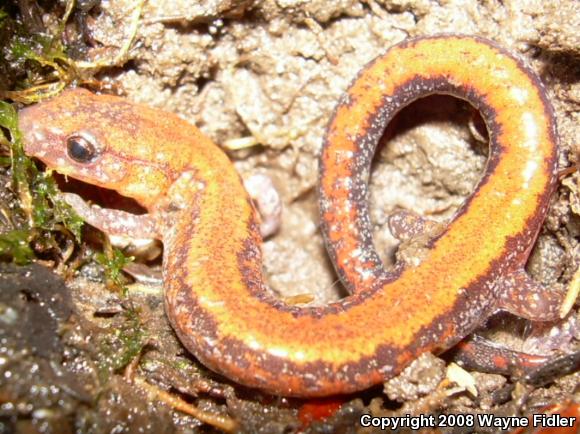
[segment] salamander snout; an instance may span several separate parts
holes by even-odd
[[[46,140],[46,135],[40,121],[36,121],[39,117],[38,109],[34,106],[30,106],[19,111],[18,116],[18,127],[23,136],[24,147],[27,154],[32,155],[36,155]]]
[[[91,135],[76,140],[77,145],[88,145],[86,146],[74,146],[74,155],[68,156],[70,147],[66,145],[70,137],[78,137],[80,132],[88,132],[95,127],[89,121],[90,117],[87,111],[91,111],[92,107],[90,104],[92,96],[88,91],[81,89],[70,89],[53,98],[25,108],[19,111],[18,120],[19,128],[23,135],[25,152],[30,156],[36,157],[50,164],[60,166],[62,162],[73,160],[80,162],[75,156],[94,155],[94,152],[85,152],[84,149],[90,148]]]

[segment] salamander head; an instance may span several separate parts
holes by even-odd
[[[66,91],[52,99],[21,110],[19,114],[19,127],[23,134],[25,151],[28,155],[40,159],[50,168],[62,174],[97,186],[114,190],[125,196],[132,198],[148,208],[165,194],[175,176],[171,162],[157,156],[167,154],[158,152],[170,138],[171,122],[161,122],[160,116],[162,112],[132,103],[122,98],[102,95],[95,95],[83,89],[75,89]]]

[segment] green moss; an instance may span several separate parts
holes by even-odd
[[[122,251],[116,248],[111,248],[108,254],[104,252],[95,254],[95,260],[103,266],[108,285],[109,284],[118,289],[120,289],[123,296],[127,296],[127,289],[123,278],[122,269],[128,264],[133,261],[133,258],[125,256]]]
[[[0,124],[8,133],[8,139],[0,133],[0,144],[9,150],[10,155],[0,157],[0,165],[12,167],[13,187],[20,199],[20,208],[15,211],[21,214],[26,223],[12,232],[0,235],[1,252],[2,259],[12,258],[12,260],[24,263],[33,259],[30,243],[47,246],[59,246],[54,237],[60,232],[67,231],[72,233],[77,243],[81,243],[82,220],[61,197],[57,184],[49,172],[40,172],[32,161],[24,153],[21,131],[18,130],[18,119],[16,111],[12,105],[0,100]],[[30,103],[56,94],[72,81],[80,79],[79,71],[73,60],[68,57],[65,46],[61,42],[61,34],[65,21],[53,31],[54,35],[38,34],[28,35],[24,28],[0,9],[0,28],[5,24],[8,28],[9,34],[5,35],[5,46],[0,51],[0,70],[11,71],[12,91],[0,91],[0,97],[6,97],[18,102]],[[95,259],[103,265],[108,283],[124,290],[121,272],[122,267],[130,261],[118,249],[109,254],[98,254]]]
[[[29,244],[33,235],[31,231],[25,230],[13,230],[0,235],[0,258],[10,258],[15,264],[24,265],[30,263],[34,257],[34,254]]]
[[[10,137],[9,141],[5,139],[10,148],[10,157],[6,157],[11,162],[13,186],[20,199],[20,209],[15,211],[25,215],[23,226],[5,234],[0,235],[0,242],[3,246],[2,257],[12,256],[13,260],[21,263],[32,258],[28,253],[24,254],[22,241],[26,240],[31,241],[42,234],[46,236],[47,232],[58,232],[63,227],[74,235],[75,239],[80,243],[83,222],[76,214],[72,208],[60,198],[55,180],[47,173],[39,172],[34,163],[24,153],[21,133],[18,129],[18,120],[16,111],[11,104],[0,100],[0,126],[6,129]],[[15,242],[16,237],[20,242]],[[30,249],[28,243],[26,248]]]
[[[116,327],[113,333],[106,336],[103,340],[100,346],[101,350],[98,364],[99,376],[102,383],[106,383],[111,374],[118,372],[124,368],[139,355],[146,342],[147,334],[143,328],[139,312],[133,308],[128,308],[124,313],[124,319],[123,323],[120,327]]]
[[[77,242],[81,242],[81,232],[84,222],[66,202],[61,199],[55,180],[50,174],[44,173],[37,173],[31,183],[31,188],[34,193],[32,197],[32,217],[35,226],[48,231],[53,231],[58,230],[61,224],[74,235]]]
[[[3,75],[0,81],[0,97],[26,103],[31,103],[58,93],[69,83],[80,78],[75,65],[74,60],[67,55],[66,46],[62,43],[61,30],[60,26],[49,34],[30,34],[22,24],[0,9],[0,71]]]
[[[18,128],[18,115],[13,105],[4,101],[0,102],[0,166],[10,167],[12,179],[12,189],[18,196],[17,207],[10,210],[19,218],[9,218],[15,226],[0,235],[0,260],[25,264],[35,259],[35,254],[47,247],[58,249],[62,244],[62,233],[70,239],[72,233],[76,242],[81,243],[82,221],[68,204],[62,200],[55,180],[49,172],[40,172],[32,160],[25,155],[22,135]],[[74,2],[68,2],[65,18],[48,30],[48,34],[29,34],[21,23],[11,17],[0,7],[0,99],[29,104],[56,95],[69,84],[94,83],[93,75],[99,68],[120,65],[123,61],[136,32],[136,26],[139,16],[133,20],[132,36],[112,62],[77,62],[69,56],[61,36]],[[106,376],[123,368],[139,355],[146,338],[138,311],[131,307],[125,311],[123,324],[105,337],[100,355],[99,372]],[[112,248],[105,242],[105,253],[97,253],[93,259],[103,266],[108,284],[126,292],[121,269],[133,259],[125,257],[120,250]]]

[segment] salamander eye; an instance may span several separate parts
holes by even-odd
[[[67,138],[67,153],[70,158],[75,161],[79,163],[88,163],[92,161],[97,155],[97,150],[94,144],[90,142],[87,138],[79,135],[74,135]]]

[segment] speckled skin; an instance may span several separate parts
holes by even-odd
[[[478,326],[513,292],[513,274],[521,272],[543,220],[555,185],[557,143],[552,109],[536,76],[520,62],[490,42],[477,38],[447,35],[407,41],[393,47],[365,67],[342,98],[329,125],[321,157],[320,202],[323,231],[331,257],[340,276],[353,295],[324,307],[292,307],[275,298],[264,284],[257,216],[234,168],[223,153],[192,126],[172,115],[110,96],[97,96],[75,89],[22,112],[19,122],[26,138],[26,151],[63,174],[131,196],[148,209],[150,218],[164,242],[164,283],[167,315],[184,345],[207,366],[242,384],[282,395],[319,396],[359,391],[395,375],[422,352],[448,349]],[[430,251],[419,267],[385,271],[373,246],[367,204],[367,181],[376,144],[392,116],[406,104],[433,93],[447,93],[467,100],[483,113],[490,135],[490,155],[484,177],[446,229],[431,242]],[[69,135],[81,133],[95,142],[100,153],[87,165],[69,159],[65,144]],[[138,236],[135,226],[121,223],[113,231]],[[546,319],[555,315],[557,300],[546,306]],[[100,226],[98,209],[88,222]]]
[[[481,372],[488,372],[516,377],[521,382],[538,386],[547,384],[558,378],[571,373],[576,372],[580,369],[580,351],[562,354],[541,355],[531,354],[510,350],[480,336],[473,334],[462,341],[450,351],[454,361],[468,368],[474,368]]]

